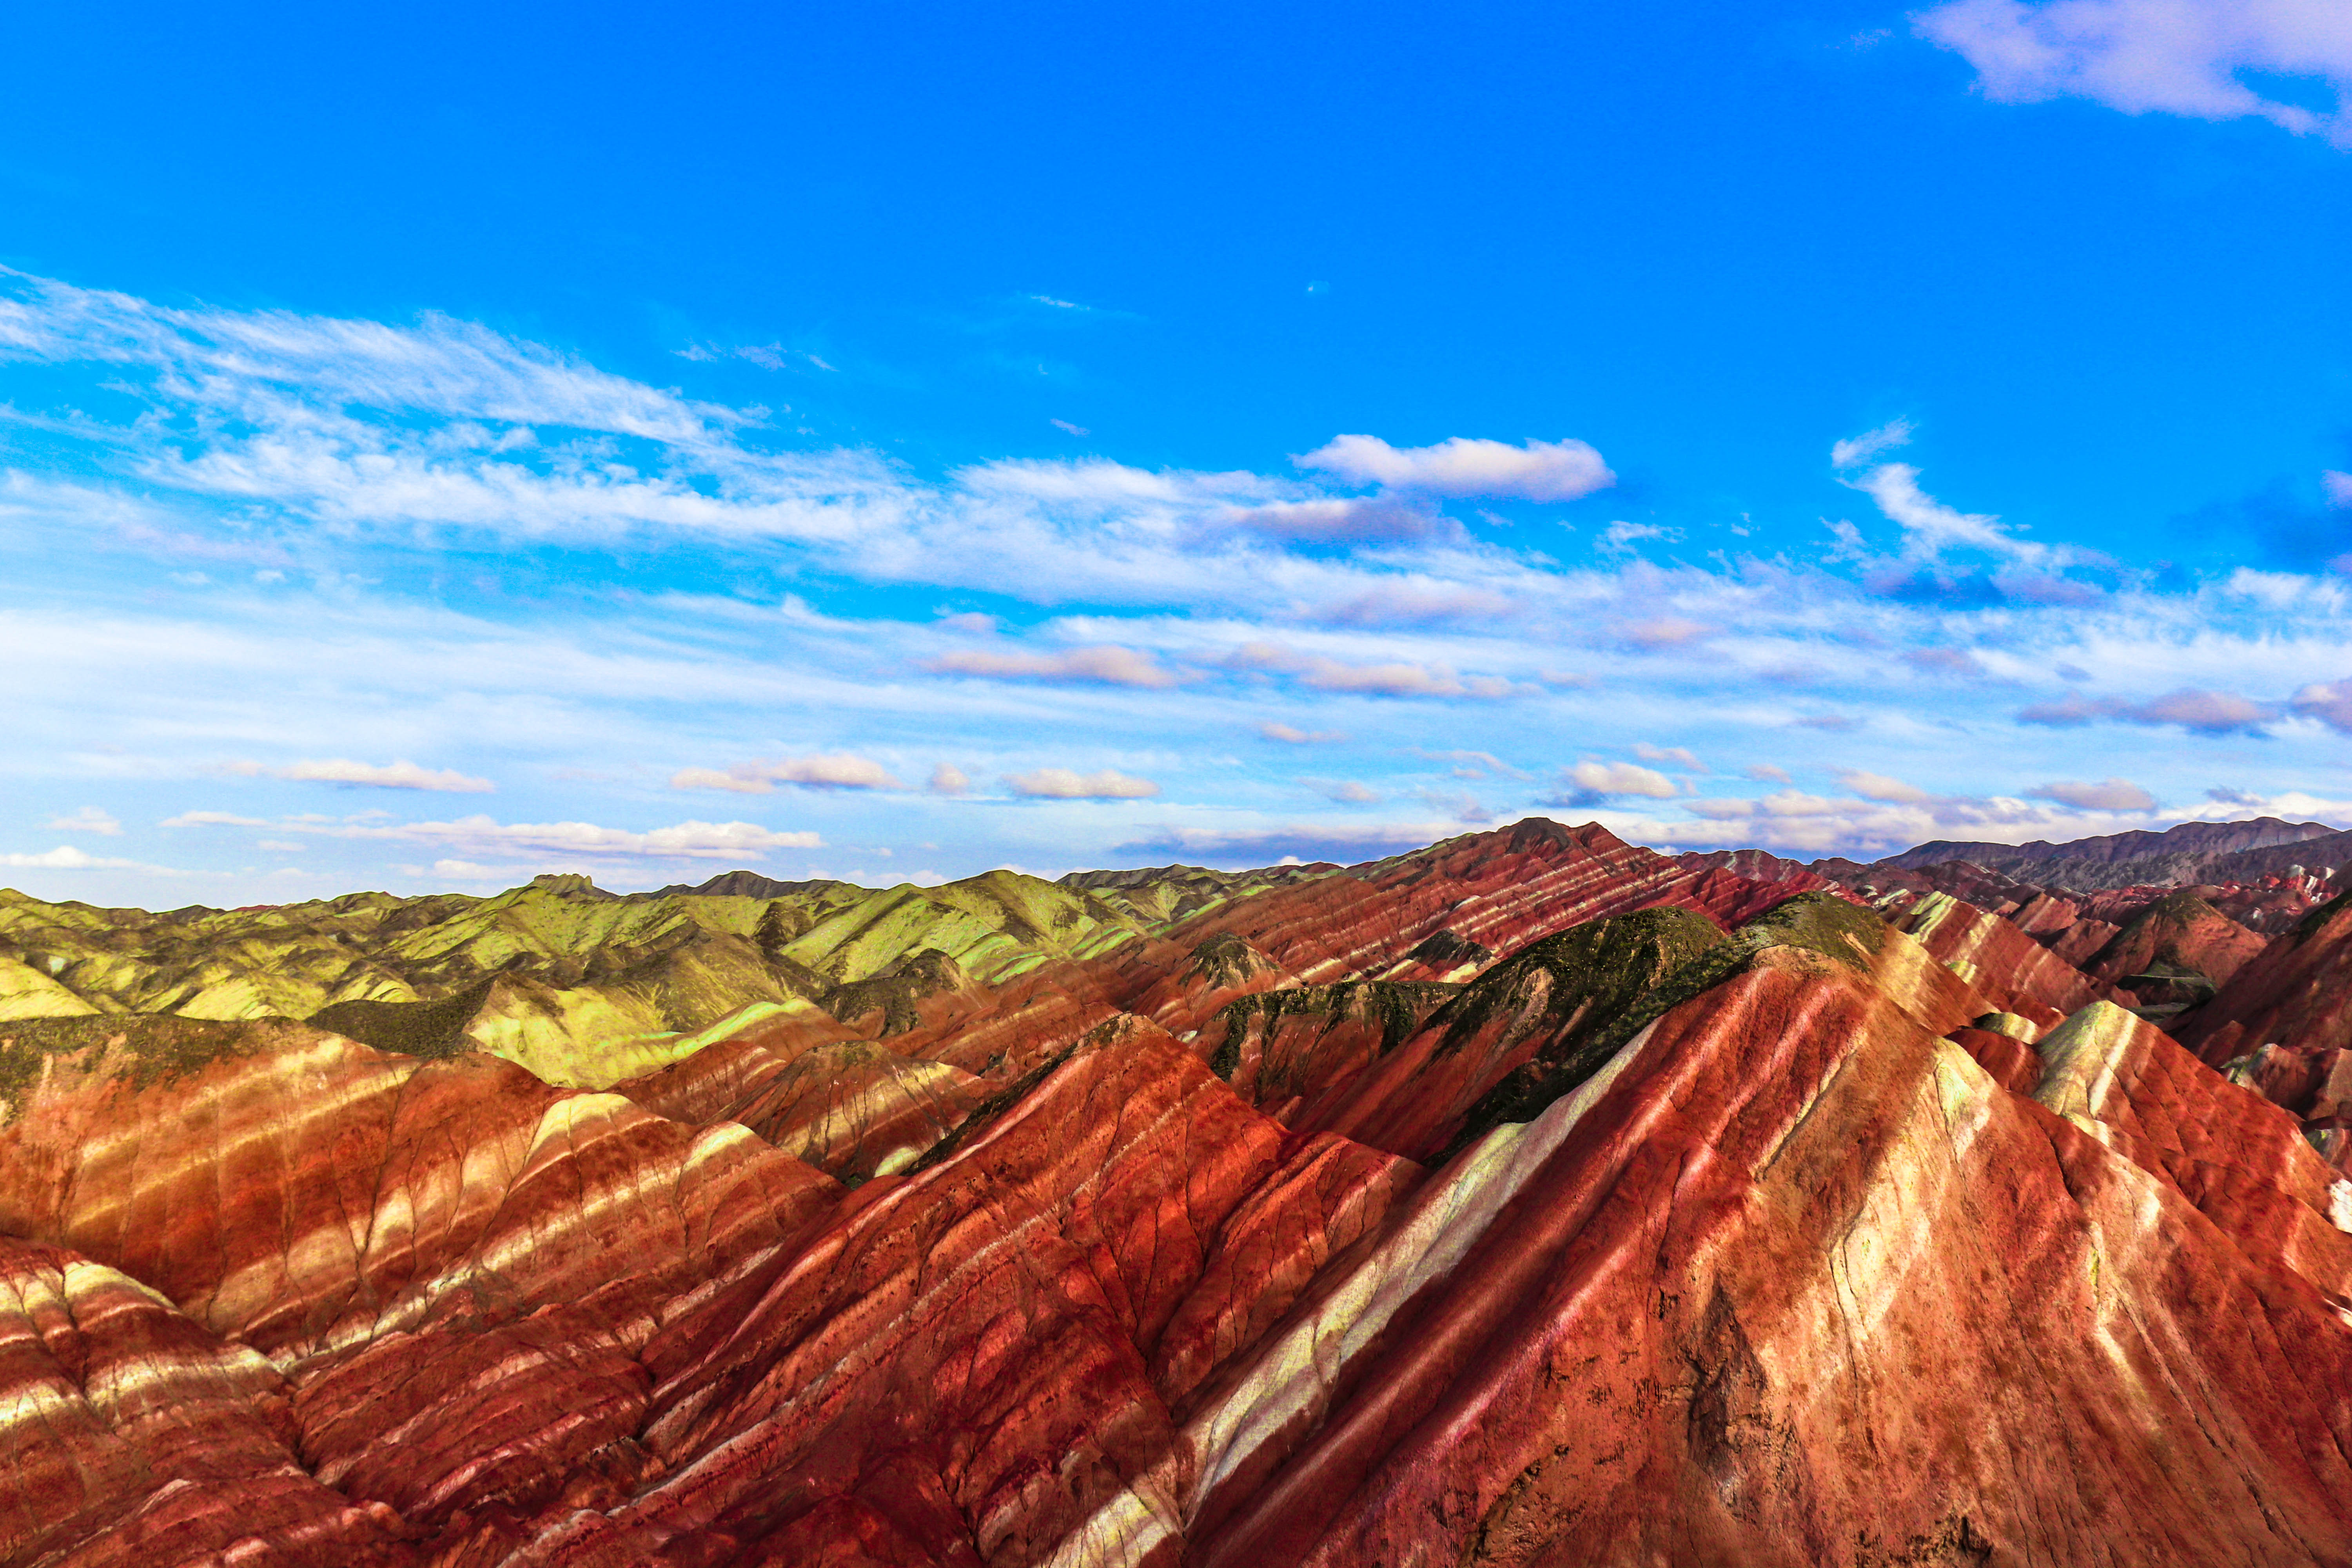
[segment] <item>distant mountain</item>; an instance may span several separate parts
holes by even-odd
[[[698,885],[674,884],[649,893],[626,895],[640,900],[680,896],[710,896],[762,899],[791,898],[851,885],[830,879],[781,881],[743,868],[719,874]],[[534,879],[536,883],[545,883],[548,878]]]
[[[1935,840],[1857,869],[1816,868],[1842,881],[1867,880],[1873,871],[1903,871],[1962,861],[2041,886],[2081,892],[2142,885],[2183,886],[2249,881],[2283,873],[2291,866],[2336,868],[2352,860],[2352,834],[2317,823],[2288,823],[2272,816],[2235,822],[2188,822],[2161,832],[2137,831],[2053,844],[2043,840],[2019,845]]]
[[[1959,858],[2002,870],[2031,862],[2070,860],[2111,863],[2163,855],[2193,854],[2220,855],[2338,835],[2338,830],[2319,823],[2291,823],[2269,816],[2232,822],[2186,821],[2161,832],[2136,831],[2058,843],[2039,840],[2021,845],[1932,840],[1884,861],[1895,866],[1922,866]]]

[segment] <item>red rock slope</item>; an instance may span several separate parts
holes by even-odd
[[[2067,979],[1969,920],[1958,963],[1854,906],[1545,826],[1506,830],[1243,900],[1098,959],[903,997],[878,1039],[802,1020],[748,1030],[616,1093],[575,1093],[475,1054],[423,1062],[299,1025],[112,1017],[0,1026],[0,1563],[698,1565],[1788,1564],[2352,1563],[2352,1202],[2285,1113],[2108,1003],[2042,1004]]]

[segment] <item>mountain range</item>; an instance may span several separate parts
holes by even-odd
[[[554,876],[491,897],[359,895],[268,909],[146,913],[0,895],[0,1385],[12,1484],[0,1489],[0,1564],[1077,1566],[1081,1565],[2352,1563],[2352,900],[2327,828],[2261,820],[2057,846],[1930,845],[1866,867],[1738,852],[1670,857],[1536,818],[1362,865],[989,874],[931,889],[775,881],[748,871],[640,895]]]

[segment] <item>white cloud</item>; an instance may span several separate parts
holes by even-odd
[[[1947,548],[1966,547],[2009,557],[2039,559],[2047,552],[2013,537],[1994,514],[1966,514],[1926,493],[1917,485],[1917,469],[1909,464],[1891,463],[1879,466],[1845,483],[1870,495],[1884,514],[1905,531],[1906,553],[1917,558],[1932,558]]]
[[[942,762],[935,767],[927,786],[931,793],[945,795],[958,795],[966,793],[970,787],[970,780],[963,771],[950,763]]]
[[[346,759],[303,760],[276,771],[275,776],[288,780],[332,783],[346,785],[446,793],[491,793],[496,788],[489,780],[467,776],[454,770],[428,770],[414,763],[403,760],[380,766]]]
[[[810,831],[780,832],[742,821],[714,823],[693,820],[642,832],[613,828],[578,821],[539,824],[502,824],[483,814],[446,822],[383,823],[381,812],[340,820],[314,816],[290,816],[270,822],[213,812],[190,812],[166,821],[164,826],[266,826],[277,832],[344,839],[413,842],[469,853],[542,854],[654,859],[754,858],[777,849],[820,847],[821,836]]]
[[[16,853],[0,854],[0,866],[28,868],[79,869],[100,868],[120,868],[135,867],[137,863],[127,859],[94,857],[76,847],[63,844],[48,851],[37,854]]]
[[[1634,754],[1643,761],[1667,764],[1687,772],[1705,773],[1711,770],[1689,750],[1683,747],[1662,747],[1647,742],[1637,742],[1633,748]]]
[[[1772,764],[1754,764],[1743,770],[1743,777],[1761,782],[1775,782],[1784,784],[1791,782],[1790,775],[1783,769]]]
[[[1029,797],[1062,799],[1136,799],[1159,795],[1160,786],[1150,780],[1108,769],[1083,775],[1067,768],[1049,767],[1007,776],[1006,784],[1017,795]]]
[[[1643,651],[1660,651],[1686,647],[1714,635],[1717,627],[1682,616],[1664,616],[1627,624],[1619,628],[1618,637],[1627,647]]]
[[[2158,805],[2155,797],[2140,786],[2122,778],[2110,778],[2097,783],[2055,782],[2043,784],[2029,794],[2080,808],[2126,811],[2151,810]]]
[[[1283,644],[1261,640],[1244,644],[1226,661],[1235,668],[1292,674],[1312,689],[1335,693],[1375,696],[1498,699],[1514,694],[1510,681],[1496,677],[1460,677],[1448,665],[1403,660],[1355,663],[1300,652]]]
[[[1918,804],[1927,802],[1932,798],[1927,792],[1901,780],[1862,770],[1840,769],[1837,775],[1843,784],[1855,795],[1869,801],[1895,804]]]
[[[1832,448],[1832,467],[1841,470],[1857,467],[1882,453],[1908,444],[1914,432],[1909,420],[1898,419],[1853,437],[1838,440]]]
[[[1121,853],[1167,854],[1233,866],[1330,860],[1346,864],[1378,858],[1418,847],[1460,832],[1460,823],[1441,821],[1354,826],[1347,825],[1300,824],[1259,828],[1221,829],[1178,827],[1115,847]]]
[[[1530,777],[1528,773],[1507,763],[1491,752],[1469,748],[1457,748],[1433,751],[1415,748],[1419,754],[1433,760],[1454,763],[1451,770],[1455,777],[1475,780],[1496,775],[1519,781]]]
[[[458,858],[441,858],[433,862],[430,868],[433,875],[453,880],[478,882],[502,882],[517,875],[517,868],[486,866]]]
[[[1364,784],[1353,781],[1302,780],[1302,784],[1339,804],[1377,804],[1382,797]]]
[[[1150,689],[1167,689],[1178,684],[1179,677],[1158,663],[1150,654],[1118,646],[1105,645],[1044,653],[984,649],[961,650],[923,661],[921,668],[934,673],[969,675],[991,678],[1086,683]]]
[[[1321,606],[1310,617],[1326,625],[1363,627],[1431,625],[1442,622],[1488,624],[1517,616],[1525,609],[1519,601],[1501,592],[1421,579],[1386,582]]]
[[[673,789],[714,789],[750,794],[769,793],[777,782],[815,788],[836,789],[902,789],[907,787],[877,762],[855,754],[838,753],[739,763],[724,771],[693,767],[677,772],[668,782]]]
[[[1596,795],[1628,795],[1670,799],[1677,794],[1676,785],[1662,773],[1637,764],[1622,763],[1604,763],[1587,760],[1565,770],[1565,776],[1580,789]]]
[[[2352,147],[2352,123],[2343,106],[2352,85],[2352,15],[2334,0],[2052,0],[2032,5],[2015,0],[1957,0],[1914,16],[1920,35],[1963,56],[1979,72],[1983,91],[1997,101],[2025,102],[2074,95],[2133,114],[2155,111],[2213,120],[2257,116],[2298,134],[2322,134],[2339,147]],[[2333,92],[2335,108],[2323,111],[2264,96],[2245,77],[2255,72],[2316,79]]]
[[[426,822],[382,826],[344,826],[325,830],[337,837],[397,839],[476,851],[539,852],[595,857],[662,859],[755,858],[776,849],[817,847],[823,841],[815,832],[778,832],[747,822],[710,823],[692,820],[640,833],[578,822],[503,825],[483,815],[447,822]]]
[[[2184,687],[2137,704],[2114,699],[2091,700],[2074,693],[2060,700],[2030,705],[2015,716],[2021,722],[2055,728],[2079,727],[2102,719],[2151,726],[2176,724],[2192,731],[2211,736],[2256,731],[2278,716],[2274,708],[2236,693]],[[2303,704],[2303,695],[2326,691],[2326,688],[2307,688],[2298,697],[2299,710],[2326,720],[2328,709],[2324,698]]]
[[[2352,507],[2352,473],[2336,470],[2324,470],[2321,477],[2322,486],[2330,506],[2339,508]]]
[[[1320,470],[1349,481],[1447,497],[1508,497],[1541,501],[1570,500],[1615,483],[1615,477],[1594,448],[1580,440],[1529,441],[1517,447],[1491,439],[1454,437],[1427,447],[1398,448],[1375,437],[1343,434],[1320,448],[1294,458],[1302,467]]]
[[[63,814],[50,818],[45,826],[56,831],[93,833],[104,836],[119,836],[121,830],[120,821],[110,813],[97,806],[85,805],[69,814]]]
[[[1680,531],[1661,526],[1620,520],[1610,522],[1601,534],[1599,548],[1604,552],[1620,552],[1630,551],[1635,543],[1647,540],[1662,540],[1669,543],[1678,542],[1682,536]]]
[[[1328,730],[1309,731],[1281,722],[1263,722],[1258,727],[1258,732],[1264,739],[1291,745],[1303,745],[1342,742],[1349,738],[1344,731]]]

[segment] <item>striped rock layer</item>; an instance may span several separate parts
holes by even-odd
[[[409,1056],[306,1023],[108,1015],[0,1026],[0,1563],[463,1565],[1058,1565],[2352,1563],[2352,1190],[2280,1104],[2223,1076],[2015,924],[1963,906],[1911,910],[1903,931],[1823,888],[1665,860],[1589,829],[1530,824],[1232,898],[1102,881],[1160,923],[986,979],[962,965],[877,966],[859,1016],[772,1006],[602,1092],[559,1085],[483,1051]]]

